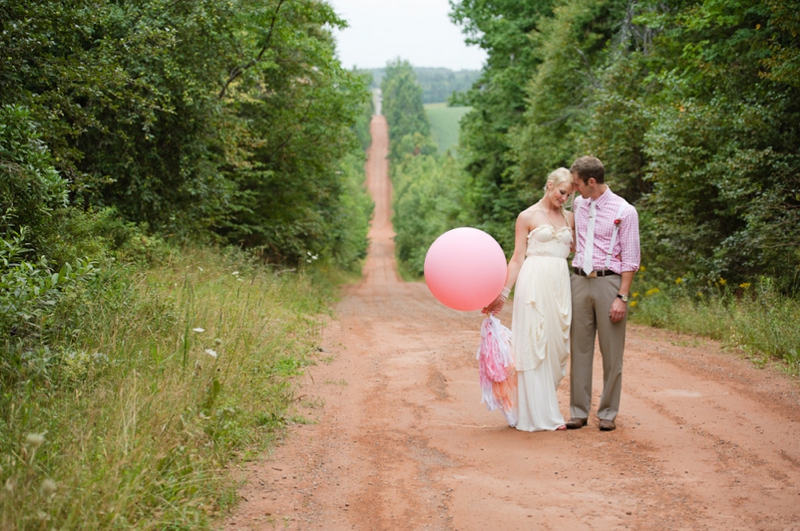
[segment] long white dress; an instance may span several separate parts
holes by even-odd
[[[554,430],[565,423],[559,409],[556,394],[556,388],[565,375],[566,365],[570,350],[571,292],[567,260],[572,242],[572,233],[568,226],[557,228],[550,225],[541,225],[529,233],[525,260],[521,268],[516,282],[512,318],[512,348],[516,363],[518,383],[518,422],[515,428],[525,431]]]

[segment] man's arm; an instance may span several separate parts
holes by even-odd
[[[621,320],[625,317],[627,310],[627,303],[618,297],[616,297],[612,303],[609,314],[612,322],[617,322]],[[629,295],[634,275],[634,271],[623,271],[621,274],[621,281],[618,293],[622,295]]]

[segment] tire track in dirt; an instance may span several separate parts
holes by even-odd
[[[471,530],[500,529],[575,530],[650,529],[800,531],[800,385],[774,368],[758,369],[735,353],[725,352],[716,343],[643,327],[629,326],[621,411],[616,432],[599,433],[595,417],[587,428],[564,432],[524,433],[508,428],[499,412],[488,413],[480,401],[476,355],[481,315],[451,311],[434,300],[423,283],[402,283],[396,273],[391,222],[391,184],[388,179],[386,123],[380,115],[372,121],[373,143],[367,160],[368,187],[376,202],[369,253],[361,283],[344,289],[334,317],[326,325],[319,363],[298,381],[297,412],[315,423],[291,425],[286,438],[259,461],[247,465],[240,509],[219,524],[224,530]],[[561,411],[568,417],[568,378],[558,390]],[[597,353],[595,368],[595,406],[599,397],[602,370]],[[510,326],[510,311],[500,316]]]

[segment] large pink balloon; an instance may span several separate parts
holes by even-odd
[[[502,247],[488,234],[478,229],[467,227],[462,227],[448,231],[435,240],[427,252],[424,267],[425,280],[433,296],[446,306],[459,311],[472,311],[479,310],[489,304],[500,294],[506,279],[506,262]]]

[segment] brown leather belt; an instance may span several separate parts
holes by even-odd
[[[619,274],[609,269],[603,270],[599,270],[593,271],[587,275],[582,269],[577,267],[573,267],[574,273],[585,277],[592,278],[609,276],[613,275],[617,275]]]

